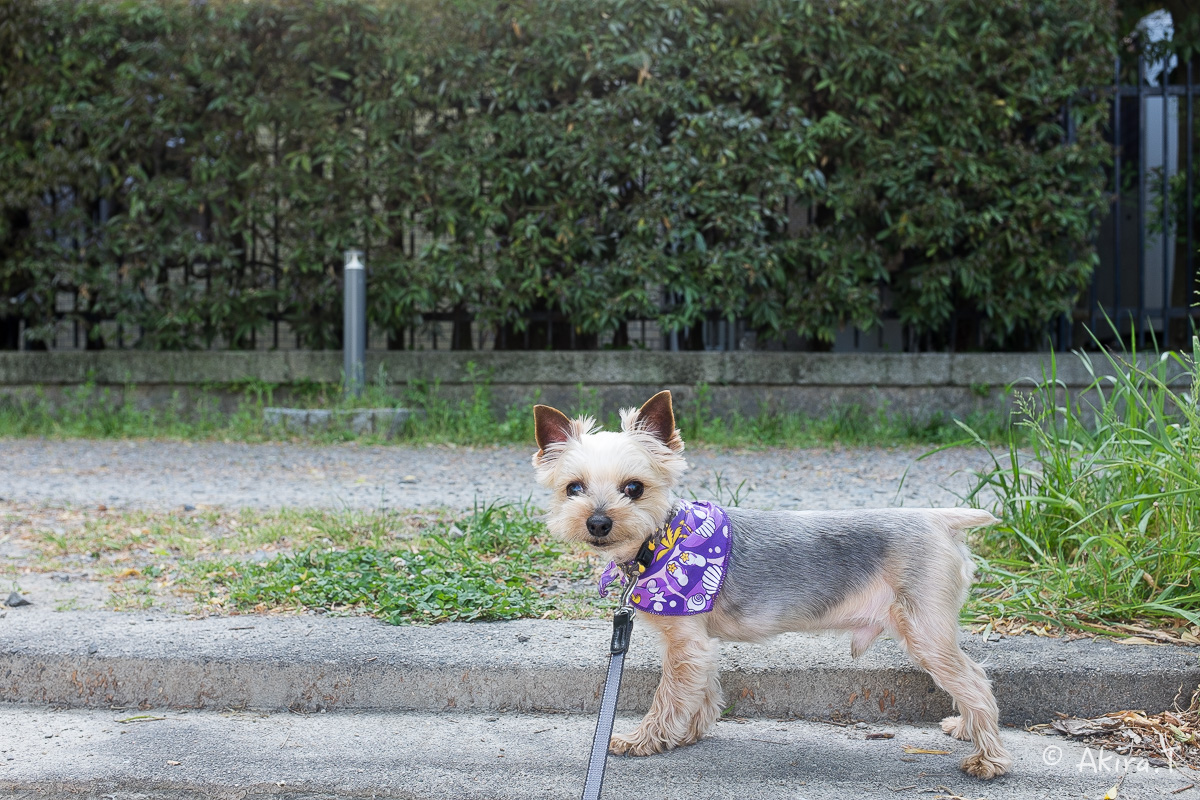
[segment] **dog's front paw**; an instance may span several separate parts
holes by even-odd
[[[988,780],[1006,773],[1011,765],[1011,759],[1005,753],[993,754],[978,752],[966,757],[961,765],[962,769],[969,774],[977,778]]]
[[[648,734],[643,727],[639,727],[629,734],[621,735],[614,735],[610,740],[609,752],[618,755],[645,756],[657,754],[669,748],[658,738]]]

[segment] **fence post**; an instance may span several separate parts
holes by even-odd
[[[343,331],[345,392],[347,396],[361,397],[365,381],[365,354],[367,327],[366,320],[366,281],[362,250],[350,249],[344,252],[344,327]]]

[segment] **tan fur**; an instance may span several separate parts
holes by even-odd
[[[743,576],[737,591],[756,602],[725,607],[720,599],[709,613],[687,616],[638,615],[659,633],[664,672],[648,714],[632,732],[612,737],[611,752],[643,756],[697,742],[720,716],[723,702],[718,673],[719,640],[756,641],[787,631],[850,631],[852,656],[858,658],[885,631],[897,638],[913,659],[952,697],[960,714],[941,722],[946,734],[975,743],[976,751],[962,762],[963,770],[985,780],[1004,773],[1012,763],[999,738],[998,709],[985,672],[958,647],[958,617],[973,578],[973,563],[964,543],[964,529],[997,522],[988,512],[970,509],[905,510],[861,512],[849,518],[850,529],[881,527],[886,533],[888,557],[856,564],[852,558],[829,559],[821,567],[830,571],[844,564],[861,577],[837,590],[820,589],[821,605],[793,599],[781,604],[770,588]],[[640,408],[621,411],[621,432],[597,431],[590,417],[572,421],[545,405],[534,408],[539,449],[532,459],[538,482],[554,494],[546,525],[563,540],[588,543],[616,562],[631,560],[644,540],[669,516],[676,499],[673,489],[686,468],[683,441],[675,427],[669,392],[661,392]],[[788,532],[785,555],[806,561],[815,551],[796,549],[805,539]],[[612,519],[611,532],[591,535],[586,522],[595,513]],[[641,497],[632,498],[624,490],[632,479],[645,485]],[[807,587],[789,567],[785,583]],[[804,531],[803,512],[785,524]],[[777,559],[763,559],[761,570],[770,573]],[[763,530],[738,530],[737,535],[762,536]],[[814,584],[819,583],[823,572],[811,573]],[[768,528],[768,517],[744,517],[758,520]],[[736,538],[732,558],[738,559]]]

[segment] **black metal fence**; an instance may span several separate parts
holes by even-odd
[[[1119,340],[1144,346],[1186,347],[1200,315],[1196,294],[1195,102],[1197,91],[1193,60],[1179,64],[1173,57],[1153,62],[1143,58],[1115,64],[1110,138],[1115,148],[1109,183],[1112,195],[1111,213],[1099,224],[1097,245],[1099,260],[1090,288],[1070,322],[1058,326],[1058,347],[1085,346],[1091,343],[1084,324],[1105,344]]]

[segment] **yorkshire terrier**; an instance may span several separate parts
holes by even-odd
[[[537,451],[533,458],[538,482],[553,492],[547,528],[563,540],[586,543],[612,559],[600,591],[620,573],[635,584],[625,595],[661,637],[663,673],[648,714],[630,734],[612,736],[611,753],[647,756],[699,741],[722,714],[723,700],[718,674],[719,641],[759,641],[784,631],[849,630],[851,655],[858,658],[884,630],[900,641],[913,659],[952,697],[960,714],[940,723],[948,735],[974,742],[975,751],[961,763],[967,773],[986,780],[1005,773],[1012,763],[999,737],[997,706],[986,673],[959,646],[959,615],[973,577],[973,563],[964,542],[964,530],[997,522],[989,512],[967,509],[869,509],[842,511],[764,511],[682,501],[672,492],[687,466],[668,391],[663,391],[637,409],[623,410],[621,432],[597,431],[593,418],[570,419],[554,407],[534,407]]]

